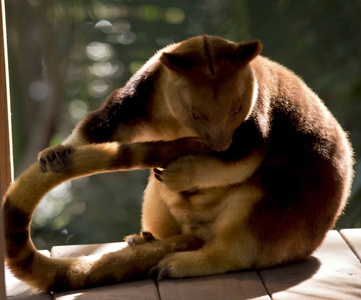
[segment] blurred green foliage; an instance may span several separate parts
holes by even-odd
[[[35,161],[38,152],[49,145],[60,143],[87,112],[98,107],[110,91],[123,85],[127,80],[153,53],[167,44],[205,33],[239,41],[259,38],[264,44],[263,54],[295,71],[318,93],[351,136],[357,162],[361,153],[361,127],[359,119],[361,115],[361,29],[360,25],[361,1],[313,0],[306,1],[286,0],[271,1],[251,0],[202,0],[152,1],[110,0],[106,1],[84,0],[6,0],[15,165],[17,175]],[[119,241],[124,235],[140,231],[141,198],[149,172],[138,171],[95,176],[63,184],[48,195],[40,204],[34,219],[33,234],[36,245],[42,249],[55,244]],[[356,173],[352,195],[345,213],[338,222],[337,227],[361,227],[361,164],[355,164]]]

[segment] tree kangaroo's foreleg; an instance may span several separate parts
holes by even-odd
[[[123,143],[129,143],[134,142],[134,137],[140,134],[144,130],[148,113],[145,111],[146,103],[152,99],[151,87],[150,83],[151,77],[142,76],[145,78],[139,78],[131,79],[125,87],[113,91],[101,107],[87,114],[79,123],[68,137],[63,141],[62,145],[56,145],[39,152],[38,159],[43,171],[47,171],[47,166],[54,171],[57,171],[53,164],[58,162],[63,165],[63,158],[69,154],[69,149],[83,145],[94,144],[117,141]],[[143,90],[143,93],[135,93],[137,89]]]
[[[192,237],[187,237],[161,242],[157,240],[143,246],[146,251],[142,254],[126,249],[98,258],[55,259],[46,257],[38,253],[31,240],[30,233],[30,226],[35,209],[42,198],[53,188],[64,181],[96,173],[143,168],[152,168],[164,166],[179,156],[189,153],[195,154],[209,151],[204,143],[197,139],[191,138],[183,138],[176,141],[139,143],[122,145],[116,142],[112,143],[96,144],[70,148],[68,155],[64,157],[62,162],[58,161],[53,162],[57,172],[43,172],[40,166],[36,163],[29,167],[9,188],[2,202],[4,215],[6,246],[6,260],[11,270],[16,276],[37,288],[56,291],[81,288],[93,285],[116,282],[143,273],[149,266],[153,265],[167,253],[174,251],[191,249],[200,247],[201,241]],[[106,277],[111,277],[108,282]],[[129,259],[130,263],[124,263]],[[110,274],[115,274],[113,278]]]
[[[154,169],[155,176],[158,180],[166,185],[170,189],[177,192],[189,190],[195,188],[199,189],[206,188],[231,185],[243,182],[253,174],[260,165],[264,157],[264,150],[260,148],[254,150],[247,156],[234,161],[225,161],[219,158],[207,154],[201,155],[189,155],[183,156],[172,162],[163,169]]]

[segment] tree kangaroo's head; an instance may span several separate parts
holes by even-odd
[[[257,84],[254,78],[249,62],[261,52],[262,46],[261,42],[257,40],[245,43],[234,43],[221,38],[203,35],[186,40],[167,49],[161,54],[160,58],[166,74],[163,87],[164,95],[167,104],[175,118],[198,135],[215,151],[225,151],[230,146],[234,132],[247,117],[250,113],[257,94]]]

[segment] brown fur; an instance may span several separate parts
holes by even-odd
[[[39,154],[39,162],[44,170],[48,167],[58,171],[42,173],[35,164],[10,187],[4,205],[7,241],[7,260],[16,275],[36,286],[45,289],[63,290],[117,282],[141,275],[152,265],[167,269],[171,277],[184,277],[216,274],[248,268],[263,268],[306,258],[318,247],[342,210],[349,194],[353,172],[352,150],[345,133],[318,97],[291,71],[259,55],[262,47],[259,41],[237,44],[217,37],[201,36],[162,49],[137,72],[123,88],[113,92],[102,107],[86,116],[62,145],[47,149]],[[142,219],[142,230],[151,232],[157,240],[148,242],[139,236],[126,237],[140,257],[135,258],[129,249],[105,256],[97,260],[85,259],[57,260],[40,257],[31,243],[29,232],[31,217],[42,196],[51,188],[62,181],[96,172],[134,169],[132,168],[153,168],[144,196]],[[52,274],[45,279],[41,274],[51,269]],[[119,144],[91,144],[118,141]],[[170,142],[149,142],[163,139]],[[190,138],[198,137],[205,143]],[[123,264],[129,258],[132,264]]]

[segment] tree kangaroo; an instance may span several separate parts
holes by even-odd
[[[150,269],[154,272],[174,278],[210,275],[251,268],[265,268],[307,258],[320,244],[342,210],[348,198],[353,174],[353,160],[351,146],[344,131],[319,98],[299,77],[284,67],[260,55],[262,45],[260,41],[234,43],[219,37],[203,35],[170,45],[159,51],[120,89],[114,91],[100,108],[88,114],[62,144],[46,149],[39,153],[38,160],[11,185],[3,200],[6,235],[6,262],[17,277],[40,289],[60,291],[90,287],[144,277]],[[37,205],[46,193],[61,182],[89,174],[141,168],[152,169],[144,196],[142,212],[142,234],[125,237],[129,245],[122,250],[102,255],[67,259],[48,258],[38,253],[30,239],[30,224]]]

